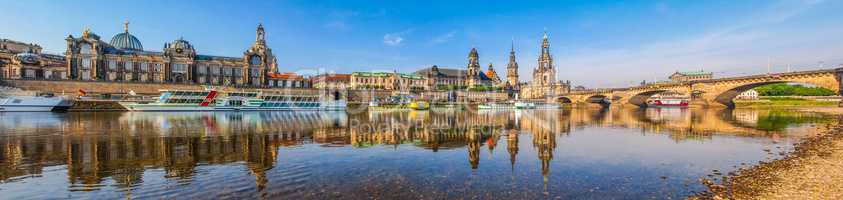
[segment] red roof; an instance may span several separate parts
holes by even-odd
[[[274,79],[296,80],[303,80],[304,78],[304,77],[295,73],[286,72],[284,73],[273,73],[271,72],[267,74],[268,77]]]
[[[351,75],[352,74],[323,74],[315,77],[315,80],[318,81],[341,82],[346,82],[350,81]]]

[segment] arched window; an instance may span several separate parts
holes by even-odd
[[[87,43],[84,43],[80,45],[80,53],[83,54],[92,54],[92,47],[91,45]]]
[[[261,65],[262,61],[261,63],[261,57],[256,55],[253,55],[250,59],[250,65]]]

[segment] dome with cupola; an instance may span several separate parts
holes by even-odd
[[[169,46],[170,48],[183,49],[191,49],[193,48],[191,44],[187,41],[182,38],[180,38],[176,40],[169,44],[171,46]]]
[[[110,45],[116,48],[124,50],[143,51],[143,48],[141,43],[135,36],[130,34],[128,30],[128,21],[124,25],[124,32],[116,35],[110,40]]]

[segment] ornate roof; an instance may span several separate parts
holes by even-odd
[[[170,47],[173,48],[187,49],[191,49],[193,48],[191,44],[187,41],[182,38],[180,38],[170,43]]]
[[[706,75],[712,75],[712,73],[710,72],[705,72],[701,70],[699,71],[694,71],[678,72],[678,71],[673,74],[676,75],[693,76]]]
[[[458,69],[442,68],[435,65],[434,66],[427,68],[422,69],[415,72],[413,73],[423,76],[428,76],[428,75],[436,77],[464,78],[463,77],[467,74],[467,71]]]
[[[40,58],[41,58],[38,54],[30,53],[19,53],[14,56],[14,58],[22,63],[31,64],[36,64],[40,62]]]
[[[494,78],[498,76],[497,75],[491,63],[490,62],[488,70],[486,71],[485,75],[490,78]]]
[[[111,39],[110,44],[112,46],[119,49],[125,50],[144,51],[141,42],[134,36],[129,33],[128,28],[128,21],[124,25],[124,32],[116,35]]]

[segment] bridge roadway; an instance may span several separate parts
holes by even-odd
[[[733,99],[744,91],[760,86],[778,83],[804,83],[826,88],[841,94],[841,74],[843,74],[843,68],[828,69],[757,75],[722,78],[706,80],[684,82],[658,83],[625,88],[594,89],[592,90],[574,91],[564,94],[553,95],[547,100],[576,105],[581,105],[591,103],[608,104],[626,106],[646,106],[647,99],[656,94],[669,91],[691,95],[690,107],[734,107]]]

